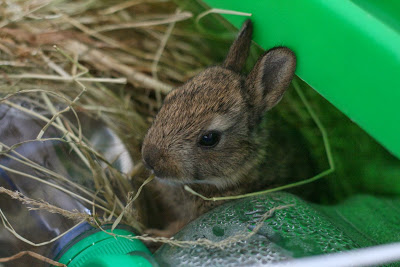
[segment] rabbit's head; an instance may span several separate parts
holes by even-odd
[[[208,68],[187,82],[182,86],[170,92],[165,99],[164,103],[147,134],[144,140],[142,148],[142,154],[145,165],[154,172],[157,177],[164,181],[184,183],[202,183],[213,184],[220,188],[239,182],[259,160],[258,151],[261,144],[257,128],[265,113],[279,102],[290,83],[294,74],[296,63],[296,58],[292,51],[284,47],[274,48],[264,53],[258,60],[251,72],[246,77],[240,74],[248,55],[251,42],[252,30],[252,24],[249,19],[244,24],[237,38],[232,45],[226,59],[222,65]]]

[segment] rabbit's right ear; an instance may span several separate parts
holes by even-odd
[[[261,56],[246,79],[246,87],[250,98],[258,116],[262,116],[262,113],[274,107],[281,99],[284,93],[289,86],[294,75],[296,64],[296,58],[293,52],[289,48],[283,47],[277,47],[268,51]]]
[[[231,46],[227,56],[225,60],[222,65],[224,67],[232,70],[236,72],[240,72],[244,66],[249,53],[251,42],[253,27],[251,20],[246,20],[243,25],[236,39]]]

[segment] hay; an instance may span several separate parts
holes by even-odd
[[[49,179],[4,165],[0,166],[6,172],[24,177],[39,185],[44,184],[67,194],[92,208],[92,214],[88,215],[75,211],[64,210],[50,203],[0,187],[0,193],[20,201],[29,209],[38,209],[60,214],[78,223],[84,220],[101,228],[104,223],[114,223],[113,228],[119,223],[129,225],[141,233],[144,228],[139,221],[137,207],[133,203],[141,190],[140,183],[147,179],[141,162],[140,145],[145,132],[161,104],[163,97],[174,87],[182,83],[208,65],[220,61],[221,53],[230,43],[225,40],[217,40],[209,35],[196,32],[192,12],[182,11],[172,2],[160,0],[109,1],[17,0],[0,3],[0,103],[43,123],[43,127],[35,134],[35,138],[7,145],[0,139],[0,157],[9,159],[46,175]],[[19,153],[17,148],[26,144],[44,143],[54,141],[64,142],[85,171],[86,179],[93,181],[94,188],[90,188],[70,179],[66,176],[42,165]],[[82,128],[82,116],[98,121],[116,133],[129,152],[135,165],[123,173],[113,166],[113,162],[91,145]],[[6,215],[1,211],[1,219],[6,229],[19,239],[33,246],[40,246],[54,241],[64,234],[45,242],[35,243],[19,235],[7,219]],[[42,113],[28,107],[38,107]],[[49,132],[58,134],[49,137]],[[215,49],[215,44],[222,49]]]

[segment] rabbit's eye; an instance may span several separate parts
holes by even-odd
[[[206,132],[206,133],[200,136],[199,145],[204,147],[208,147],[208,148],[216,146],[220,140],[220,133],[216,131],[209,131],[211,132]]]

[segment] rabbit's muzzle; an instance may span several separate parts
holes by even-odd
[[[177,177],[178,175],[176,167],[173,165],[167,152],[165,149],[158,148],[157,145],[149,144],[144,147],[142,152],[144,165],[155,174],[156,177],[161,178],[170,178]]]

